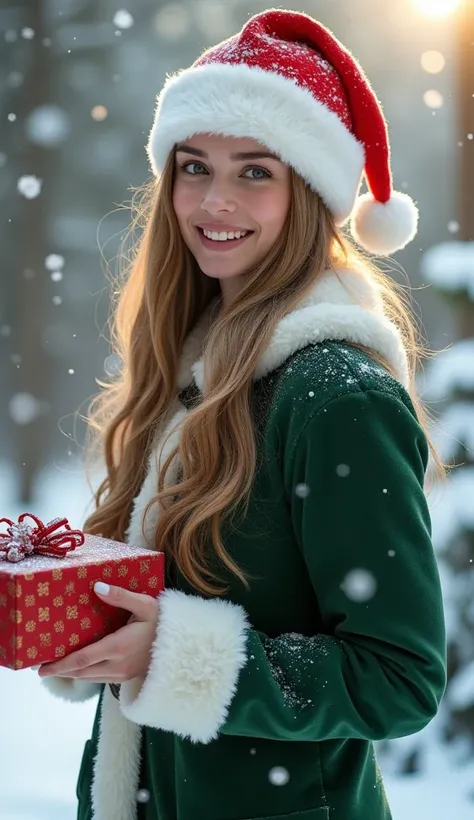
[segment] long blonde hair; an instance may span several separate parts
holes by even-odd
[[[428,435],[428,414],[415,393],[414,376],[422,350],[404,291],[369,261],[334,224],[334,220],[320,198],[292,171],[292,202],[285,226],[270,255],[246,274],[245,286],[231,305],[219,313],[205,340],[203,355],[206,366],[206,394],[199,405],[189,411],[182,426],[181,439],[162,467],[156,494],[148,506],[159,504],[160,514],[153,545],[175,561],[182,574],[197,591],[210,596],[225,592],[205,553],[210,540],[221,563],[248,586],[246,577],[226,551],[220,535],[222,519],[248,500],[255,473],[256,445],[251,407],[252,374],[279,321],[311,290],[321,273],[331,267],[369,270],[382,292],[386,314],[399,326],[408,354],[410,373],[409,390],[421,423]],[[118,300],[112,312],[111,344],[123,363],[119,376],[108,382],[98,382],[101,392],[92,399],[87,415],[86,466],[94,463],[97,452],[104,456],[107,474],[94,495],[96,508],[83,524],[86,532],[124,541],[133,503],[144,481],[150,448],[157,431],[161,429],[176,398],[178,365],[184,340],[203,311],[220,292],[219,281],[203,275],[181,237],[172,203],[174,160],[173,152],[160,178],[136,190],[133,201],[134,219],[131,226],[142,231],[117,292]],[[178,483],[166,488],[163,482],[166,472],[177,452],[181,466]],[[390,364],[371,351],[366,351],[391,372]],[[444,469],[430,441],[431,453],[441,473]]]

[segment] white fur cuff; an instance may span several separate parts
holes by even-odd
[[[172,732],[196,742],[207,743],[217,737],[218,730],[226,720],[229,706],[236,691],[239,674],[247,659],[246,650],[248,623],[246,614],[242,607],[222,599],[206,599],[170,589],[159,595],[160,615],[148,673],[144,681],[136,678],[121,685],[120,706],[125,717],[137,723]]]

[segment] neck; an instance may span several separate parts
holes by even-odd
[[[242,288],[243,282],[243,276],[235,276],[227,279],[220,279],[220,285],[222,297],[222,307],[226,308],[229,307]]]

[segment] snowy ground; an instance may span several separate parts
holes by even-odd
[[[0,812],[2,820],[76,820],[75,784],[83,745],[89,735],[96,704],[96,700],[83,704],[64,704],[44,690],[35,672],[28,669],[16,672],[0,667]],[[462,764],[463,747],[448,751],[439,742],[441,714],[419,735],[392,743],[390,758],[379,757],[394,820],[471,820],[474,816],[474,759]],[[20,512],[32,511],[46,521],[60,514],[67,516],[73,526],[81,526],[89,503],[88,489],[78,467],[53,468],[41,477],[34,501],[28,510],[20,509],[15,501],[13,477],[0,462],[0,480],[1,516],[16,518]],[[422,741],[424,772],[422,776],[396,777],[397,757],[415,741]],[[439,505],[434,516],[434,523],[441,518]]]

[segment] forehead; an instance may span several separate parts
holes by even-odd
[[[241,152],[255,152],[260,150],[263,152],[269,152],[268,147],[252,138],[243,137],[239,138],[215,134],[208,133],[204,134],[196,134],[178,143],[178,147],[185,144],[209,153],[219,153],[224,155]]]

